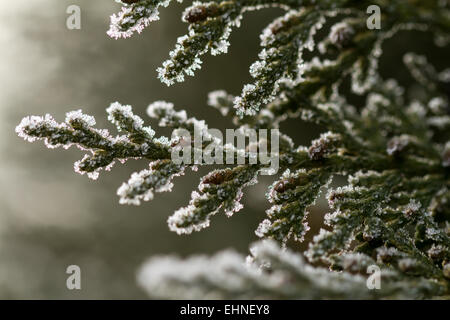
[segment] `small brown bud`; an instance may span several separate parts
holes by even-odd
[[[308,154],[311,160],[320,160],[326,155],[334,151],[338,142],[340,138],[339,135],[328,132],[329,133],[322,134],[319,139],[314,140],[308,150]]]
[[[274,190],[279,193],[283,193],[288,190],[289,182],[288,180],[281,180],[283,181],[279,181],[274,187]]]
[[[227,170],[225,171],[220,171],[212,172],[203,178],[202,183],[205,184],[210,184],[219,185],[228,180],[230,180],[229,179],[231,175],[231,170]]]
[[[186,11],[183,17],[184,20],[189,23],[197,23],[206,20],[207,18],[211,13],[211,12],[207,7],[202,5],[201,7],[200,5],[191,8]]]

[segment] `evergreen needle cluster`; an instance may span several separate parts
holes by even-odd
[[[450,108],[445,86],[450,80],[450,69],[439,70],[424,56],[409,52],[405,53],[403,61],[410,71],[415,88],[421,92],[412,98],[405,94],[407,88],[394,79],[384,79],[378,69],[379,58],[383,56],[383,42],[402,30],[429,32],[438,47],[446,46],[450,39],[450,6],[447,0],[222,0],[204,1],[195,1],[184,12],[182,18],[188,25],[188,34],[179,38],[168,60],[157,70],[159,79],[168,86],[182,81],[201,67],[203,55],[226,54],[232,29],[238,28],[245,12],[273,7],[284,8],[285,14],[272,22],[261,33],[261,50],[256,61],[250,67],[252,82],[244,86],[239,97],[220,90],[210,93],[209,104],[225,115],[231,115],[236,128],[275,129],[287,118],[299,118],[322,125],[327,131],[308,146],[298,146],[286,134],[280,137],[279,163],[282,173],[268,189],[267,198],[271,207],[255,232],[262,240],[252,246],[247,261],[237,253],[226,251],[210,258],[201,256],[182,261],[174,257],[154,258],[144,265],[138,277],[140,283],[152,297],[175,298],[415,298],[449,297],[450,290]],[[176,164],[171,159],[171,151],[181,143],[179,137],[155,137],[155,131],[133,112],[130,106],[113,103],[107,110],[109,120],[117,127],[118,136],[96,127],[94,118],[79,111],[68,112],[64,122],[58,123],[50,115],[25,117],[16,129],[18,135],[29,141],[44,140],[49,148],[76,146],[87,154],[75,164],[75,171],[95,179],[101,170],[110,170],[114,162],[140,158],[149,159],[149,168],[133,174],[117,191],[121,203],[138,205],[153,198],[155,193],[170,191],[173,179],[190,168],[195,170],[199,164]],[[170,229],[180,234],[187,234],[208,227],[214,215],[222,210],[229,216],[242,209],[240,200],[246,187],[255,183],[264,165],[243,164],[213,171],[202,178],[188,205],[176,211],[168,220]],[[158,9],[169,6],[170,0],[121,0],[122,10],[112,17],[108,35],[114,38],[126,38],[141,32],[153,21],[158,19]],[[148,115],[158,120],[160,126],[201,132],[212,141],[206,122],[189,116],[169,102],[157,101],[148,106]],[[287,240],[303,241],[309,228],[307,222],[308,211],[324,188],[328,190],[327,197],[330,208],[324,222],[326,227],[315,236],[303,256],[286,248]],[[381,290],[369,290],[366,285],[367,269],[372,264],[381,269]],[[368,29],[366,8],[377,4],[381,13],[381,29]],[[351,105],[343,87],[346,78],[351,80],[351,92],[362,97],[363,105]],[[334,188],[329,184],[336,175],[347,177],[347,185]]]

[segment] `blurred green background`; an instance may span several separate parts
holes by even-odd
[[[247,68],[257,59],[260,31],[282,11],[275,9],[247,13],[241,28],[234,31],[231,37],[232,44],[227,55],[205,57],[202,70],[196,71],[196,77],[168,88],[157,80],[156,68],[166,59],[178,36],[185,34],[187,26],[179,20],[184,6],[175,2],[161,13],[161,20],[154,23],[141,34],[126,40],[113,40],[106,36],[110,15],[120,10],[120,5],[111,0],[14,0],[0,3],[0,289],[0,298],[65,299],[94,298],[129,299],[146,297],[135,282],[136,270],[149,256],[174,253],[180,255],[211,253],[230,247],[245,253],[249,244],[256,239],[254,232],[269,206],[263,195],[273,179],[263,178],[259,184],[248,189],[243,199],[244,209],[230,218],[220,214],[213,218],[209,229],[187,236],[179,236],[169,231],[165,220],[173,211],[187,204],[202,175],[209,171],[205,168],[176,179],[173,193],[158,194],[152,202],[136,207],[119,205],[115,190],[135,171],[147,168],[146,161],[130,161],[125,165],[116,165],[110,173],[102,173],[96,182],[73,172],[73,163],[83,156],[79,150],[47,150],[41,141],[30,145],[15,135],[14,128],[24,116],[50,113],[61,122],[66,112],[81,108],[84,112],[95,116],[99,127],[113,129],[106,120],[105,109],[114,101],[133,105],[134,111],[155,128],[158,134],[171,135],[167,130],[161,130],[145,116],[146,106],[156,100],[172,101],[180,109],[186,109],[189,115],[206,120],[211,128],[232,128],[231,122],[206,105],[207,92],[222,88],[233,94],[239,94],[243,85],[251,80]],[[432,50],[431,38],[423,34],[400,36],[385,45],[392,47],[381,66],[392,76],[407,81],[407,72],[399,63],[406,47],[413,45],[418,53],[429,51],[439,67],[448,65],[446,53]],[[288,120],[281,130],[290,135],[296,143],[306,145],[319,134],[320,129],[297,120]],[[81,267],[82,290],[69,291],[66,287],[66,267],[73,264]],[[82,30],[67,30],[66,25],[66,8],[72,4],[81,6]],[[311,238],[319,226],[327,205],[322,198],[312,215],[312,229],[306,238]]]

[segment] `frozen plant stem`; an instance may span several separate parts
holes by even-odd
[[[282,175],[273,182],[266,195],[271,207],[255,233],[264,240],[253,245],[246,266],[241,255],[228,251],[210,258],[196,257],[183,261],[172,257],[154,258],[144,265],[138,277],[140,284],[151,296],[169,298],[407,298],[450,297],[450,110],[444,85],[450,81],[449,69],[439,71],[423,56],[406,51],[403,61],[410,71],[414,88],[421,91],[414,99],[404,94],[408,88],[394,79],[385,79],[378,73],[378,62],[384,51],[383,43],[401,30],[426,32],[436,40],[436,51],[447,45],[450,38],[450,10],[448,1],[380,0],[277,0],[194,1],[181,17],[188,25],[188,34],[179,38],[169,58],[158,70],[158,77],[169,86],[200,69],[202,55],[227,53],[229,33],[239,26],[245,12],[278,6],[287,12],[263,29],[258,60],[249,68],[253,82],[245,85],[240,96],[234,96],[221,90],[210,93],[208,104],[233,118],[233,122],[240,130],[277,128],[286,118],[298,118],[322,125],[327,130],[308,147],[298,146],[286,135],[281,135],[279,158]],[[74,165],[77,172],[96,179],[101,170],[109,170],[116,160],[123,162],[131,158],[149,159],[149,168],[135,174],[117,190],[121,203],[138,205],[153,198],[155,193],[171,190],[173,177],[183,175],[188,167],[196,166],[173,163],[169,154],[182,141],[175,134],[171,139],[160,137],[126,106],[114,102],[107,110],[109,119],[121,134],[113,137],[108,131],[95,128],[95,119],[79,111],[69,112],[64,122],[58,123],[50,115],[25,117],[16,129],[18,135],[31,142],[42,139],[50,148],[75,146],[88,153]],[[208,227],[213,216],[222,209],[229,216],[243,208],[240,201],[246,187],[255,183],[264,166],[245,164],[213,171],[203,177],[189,204],[175,212],[168,220],[170,229],[180,234],[187,234]],[[170,0],[122,0],[122,10],[111,18],[110,37],[126,38],[140,32],[158,17],[158,9],[169,6]],[[304,241],[304,236],[309,229],[306,218],[324,186],[328,189],[327,197],[331,209],[325,218],[326,230],[322,229],[310,243],[305,255],[309,262],[326,264],[330,269],[314,268],[299,254],[286,249],[287,240]],[[186,111],[176,111],[172,103],[157,101],[149,106],[148,115],[174,130],[202,131],[213,142],[204,121],[188,117]],[[367,290],[365,280],[368,265],[377,265],[382,271],[382,290]],[[366,7],[377,4],[382,11],[381,29],[368,30],[366,26]],[[343,83],[349,77],[352,92],[365,100],[364,106],[353,106],[346,99]],[[347,185],[337,188],[330,187],[330,183],[335,175],[347,176]]]

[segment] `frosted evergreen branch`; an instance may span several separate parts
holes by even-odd
[[[184,81],[185,75],[194,76],[194,71],[201,68],[201,61],[200,57],[209,51],[212,55],[216,55],[227,52],[229,44],[228,39],[233,27],[239,27],[243,12],[252,9],[256,9],[271,2],[269,1],[255,0],[251,1],[245,0],[234,0],[232,1],[210,2],[194,2],[192,6],[187,8],[183,14],[183,21],[189,23],[188,34],[178,38],[176,46],[174,50],[170,52],[170,59],[164,62],[162,67],[158,68],[158,76],[161,81],[168,85]]]
[[[267,26],[261,36],[262,51],[250,70],[254,79],[237,97],[222,90],[209,94],[208,103],[223,115],[230,115],[238,130],[277,128],[289,117],[317,124],[325,131],[307,146],[296,146],[288,136],[280,133],[279,164],[283,173],[269,188],[267,196],[271,206],[255,233],[260,237],[276,240],[284,249],[290,239],[303,241],[308,230],[307,215],[322,190],[326,189],[330,211],[325,215],[325,227],[310,241],[306,256],[310,263],[323,263],[333,271],[312,267],[299,254],[282,250],[274,242],[260,242],[253,249],[248,266],[243,266],[243,256],[228,252],[210,258],[200,257],[185,261],[174,258],[151,260],[142,270],[138,281],[152,297],[177,298],[422,298],[450,296],[450,116],[448,99],[449,68],[439,71],[427,57],[411,52],[405,52],[403,61],[411,73],[412,87],[404,87],[394,79],[384,79],[378,71],[378,61],[388,48],[384,43],[401,31],[421,31],[435,37],[437,47],[450,43],[450,14],[448,1],[378,0],[369,1],[331,0],[216,0],[195,2],[183,12],[183,21],[188,23],[188,34],[180,38],[168,61],[159,70],[159,78],[168,85],[181,80],[200,68],[202,55],[226,53],[231,29],[238,27],[246,11],[278,6],[287,11]],[[172,103],[157,101],[148,107],[147,114],[161,125],[173,129],[172,139],[160,137],[126,106],[114,103],[107,110],[109,119],[121,134],[114,137],[106,130],[95,129],[95,119],[78,111],[69,112],[64,123],[58,123],[50,115],[24,118],[15,131],[27,141],[44,140],[48,147],[69,147],[74,145],[89,153],[75,165],[77,171],[95,178],[101,169],[110,169],[114,162],[135,158],[149,159],[149,168],[133,174],[119,189],[120,203],[136,204],[152,199],[155,193],[171,190],[173,178],[206,163],[180,164],[171,160],[171,152],[187,144],[192,155],[218,140],[210,134],[206,123],[175,109]],[[253,184],[266,165],[248,163],[250,152],[226,146],[215,150],[218,154],[231,150],[236,161],[238,154],[248,161],[238,166],[227,165],[204,176],[187,206],[176,211],[168,220],[170,229],[182,235],[209,226],[211,218],[222,209],[229,216],[243,208],[240,202],[245,187]],[[158,17],[158,8],[167,6],[170,1],[142,0],[124,0],[122,12],[112,17],[109,34],[115,38],[126,37],[141,31]],[[370,291],[365,284],[366,269],[374,264],[382,270],[382,290]],[[381,10],[381,30],[368,30],[366,7],[377,4]],[[183,139],[182,131],[192,134],[200,131],[205,139],[200,146]],[[358,106],[347,101],[346,79],[350,82],[351,91],[359,96]],[[346,177],[348,182],[339,188],[330,184],[337,175]],[[412,98],[405,93],[412,88],[421,92]]]
[[[132,113],[130,106],[123,106],[118,103],[113,103],[107,110],[109,119],[119,130],[127,133],[113,137],[106,128],[102,130],[94,128],[96,123],[94,117],[83,114],[80,110],[67,113],[65,122],[61,123],[56,122],[51,115],[25,117],[16,128],[18,135],[28,141],[44,140],[47,147],[52,148],[62,147],[66,149],[72,146],[76,146],[83,151],[90,151],[90,154],[86,154],[82,160],[76,162],[74,166],[76,172],[83,174],[87,173],[90,178],[96,179],[102,169],[110,170],[116,160],[123,162],[131,158],[145,158],[151,160],[170,159],[168,140],[154,138],[154,131],[149,127],[144,127],[142,119]]]
[[[289,168],[283,175],[280,180],[273,183],[267,195],[268,199],[273,205],[267,212],[268,219],[265,220],[260,224],[256,233],[259,237],[272,238],[284,243],[292,236],[296,241],[303,241],[304,236],[309,229],[306,219],[307,215],[307,208],[313,204],[319,195],[321,187],[325,186],[329,182],[330,176],[328,172],[324,172],[319,169],[312,169],[308,171],[301,169],[294,173],[290,173]]]
[[[381,290],[368,290],[366,286],[366,278],[361,275],[348,272],[331,272],[325,269],[312,267],[305,262],[301,256],[289,250],[284,251],[273,242],[264,241],[255,244],[250,248],[251,254],[246,265],[242,256],[232,251],[221,252],[210,258],[203,256],[197,256],[184,260],[171,256],[154,258],[145,263],[138,275],[138,282],[152,298],[171,298],[175,296],[185,299],[279,299],[362,299],[385,298],[417,298],[442,294],[443,288],[438,284],[422,279],[412,279],[404,278],[389,269],[383,269],[381,277],[385,280],[385,284]],[[345,256],[347,266],[360,266],[372,262],[369,257],[365,258],[361,256]]]
[[[261,44],[263,48],[259,55],[260,60],[256,62],[251,66],[250,71],[251,75],[256,80],[254,84],[249,84],[244,87],[241,97],[236,98],[235,103],[235,108],[239,111],[248,115],[252,115],[256,113],[261,105],[271,102],[278,90],[279,82],[292,80],[301,77],[303,65],[302,54],[303,50],[308,49],[311,51],[314,49],[314,34],[325,24],[325,19],[322,12],[312,9],[298,11],[290,11],[284,16],[271,23],[263,32],[261,36]]]
[[[107,33],[111,37],[116,39],[121,38],[127,38],[132,36],[135,32],[140,33],[153,21],[159,20],[159,8],[168,6],[171,0],[117,0],[115,1],[123,4],[122,10],[117,14],[112,15],[111,18],[110,28]],[[179,0],[180,3],[183,0]]]
[[[260,167],[256,166],[239,166],[232,169],[215,170],[202,178],[198,188],[198,192],[194,191],[192,194],[192,198],[188,206],[179,209],[169,218],[168,223],[171,230],[181,234],[188,234],[194,231],[198,231],[209,226],[211,216],[215,215],[220,209],[224,210],[226,215],[230,217],[236,212],[240,211],[243,207],[240,200],[243,195],[242,188],[257,183],[256,178]]]
[[[133,173],[130,179],[118,189],[117,193],[120,197],[120,204],[129,204],[140,205],[141,201],[147,201],[152,200],[155,192],[170,192],[172,188],[172,179],[176,176],[184,175],[185,166],[176,164],[169,160],[158,160],[150,163],[150,169],[143,170],[138,173]]]

